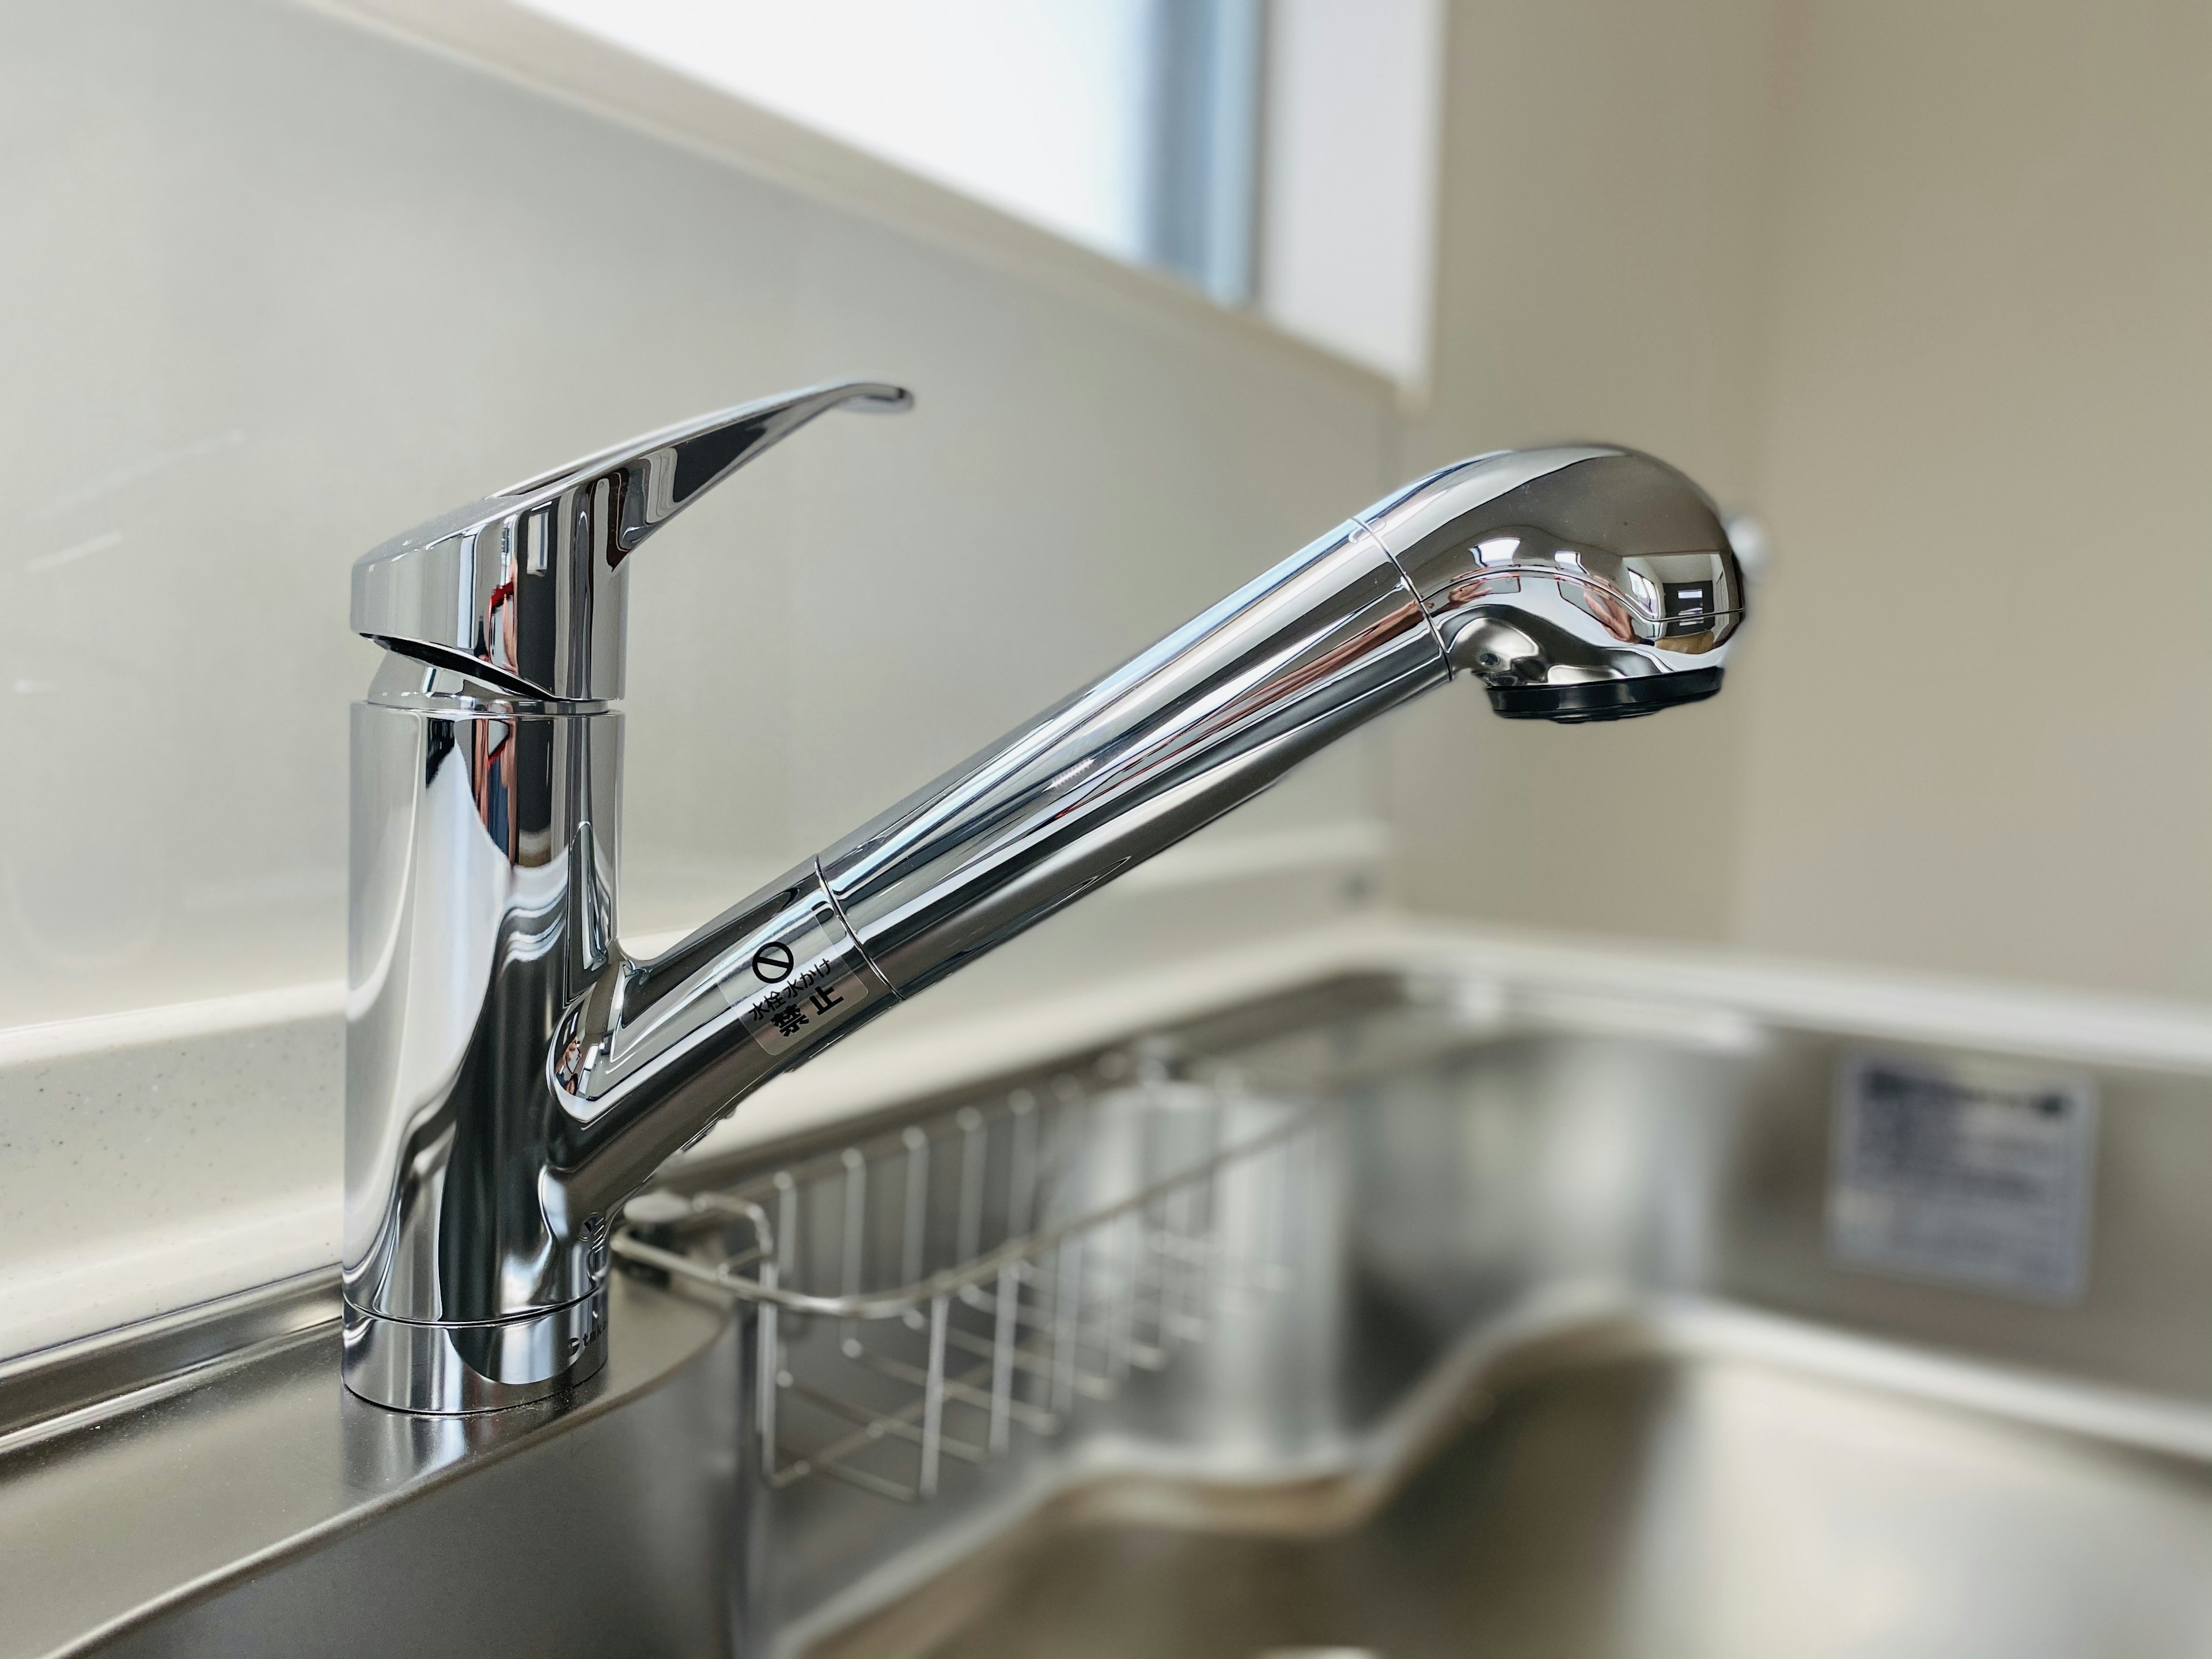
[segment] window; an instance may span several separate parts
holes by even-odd
[[[1443,29],[1438,0],[1277,0],[1271,9],[1261,296],[1264,310],[1278,323],[1414,386],[1426,380],[1431,333]]]
[[[1426,365],[1441,0],[525,0],[539,11],[1121,259],[1171,270],[1228,306],[1252,305],[1288,329],[1411,383]]]

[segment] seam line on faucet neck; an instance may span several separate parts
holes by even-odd
[[[851,923],[840,897],[828,881],[817,854],[810,861],[821,891],[827,898],[851,943],[851,947],[882,987],[896,1000],[903,1001],[903,996],[867,950],[857,931]]]
[[[1435,620],[1402,563],[1383,539],[1364,520],[1355,516],[1352,521],[1356,526],[1356,538],[1364,538],[1373,544],[1389,562],[1424,622],[1437,647],[1448,680],[1456,677],[1449,648]]]

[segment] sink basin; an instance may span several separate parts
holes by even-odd
[[[1689,1011],[1339,982],[1186,1028],[1171,1043],[1175,1074],[1335,1103],[1320,1151],[1261,1212],[1296,1218],[1296,1290],[1216,1326],[1178,1361],[1092,1407],[1074,1427],[950,1478],[933,1503],[902,1506],[818,1479],[762,1497],[763,1649],[782,1659],[1313,1654],[1583,1656],[2158,1656],[2212,1651],[2212,1329],[2197,1306],[2212,1259],[2212,1222],[2186,1173],[2212,1165],[2212,1090],[2199,1075],[2017,1056],[2003,1063],[2094,1086],[2101,1114],[2082,1289],[2045,1297],[1857,1268],[1830,1247],[1831,1139],[1838,1080],[1869,1051],[1948,1065],[1940,1052],[1839,1032],[1697,1018]]]
[[[1782,1364],[1708,1333],[1688,1337],[1659,1324],[1605,1327],[1520,1360],[1517,1376],[1468,1396],[1468,1422],[1379,1510],[1350,1528],[1304,1536],[1296,1492],[1273,1518],[1246,1507],[1241,1531],[1073,1523],[970,1560],[817,1655],[915,1653],[965,1659],[1217,1659],[1347,1650],[1413,1659],[1493,1653],[1561,1659],[1766,1659],[1784,1653],[1815,1659],[2031,1659],[2203,1654],[2212,1638],[2212,1468],[2193,1458],[2150,1453]],[[922,1646],[900,1640],[934,1618]]]

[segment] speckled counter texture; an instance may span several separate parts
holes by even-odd
[[[0,1212],[9,1221],[0,1242],[0,1358],[326,1264],[337,1258],[342,1137],[343,1019],[325,1015],[88,1052],[0,1063]]]

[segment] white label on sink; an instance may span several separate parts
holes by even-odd
[[[2076,1299],[2086,1284],[2087,1226],[2097,1102],[2088,1079],[1990,1062],[1861,1053],[1847,1055],[1841,1068],[1834,1121],[1828,1228],[1831,1253],[1850,1264],[2056,1301]]]

